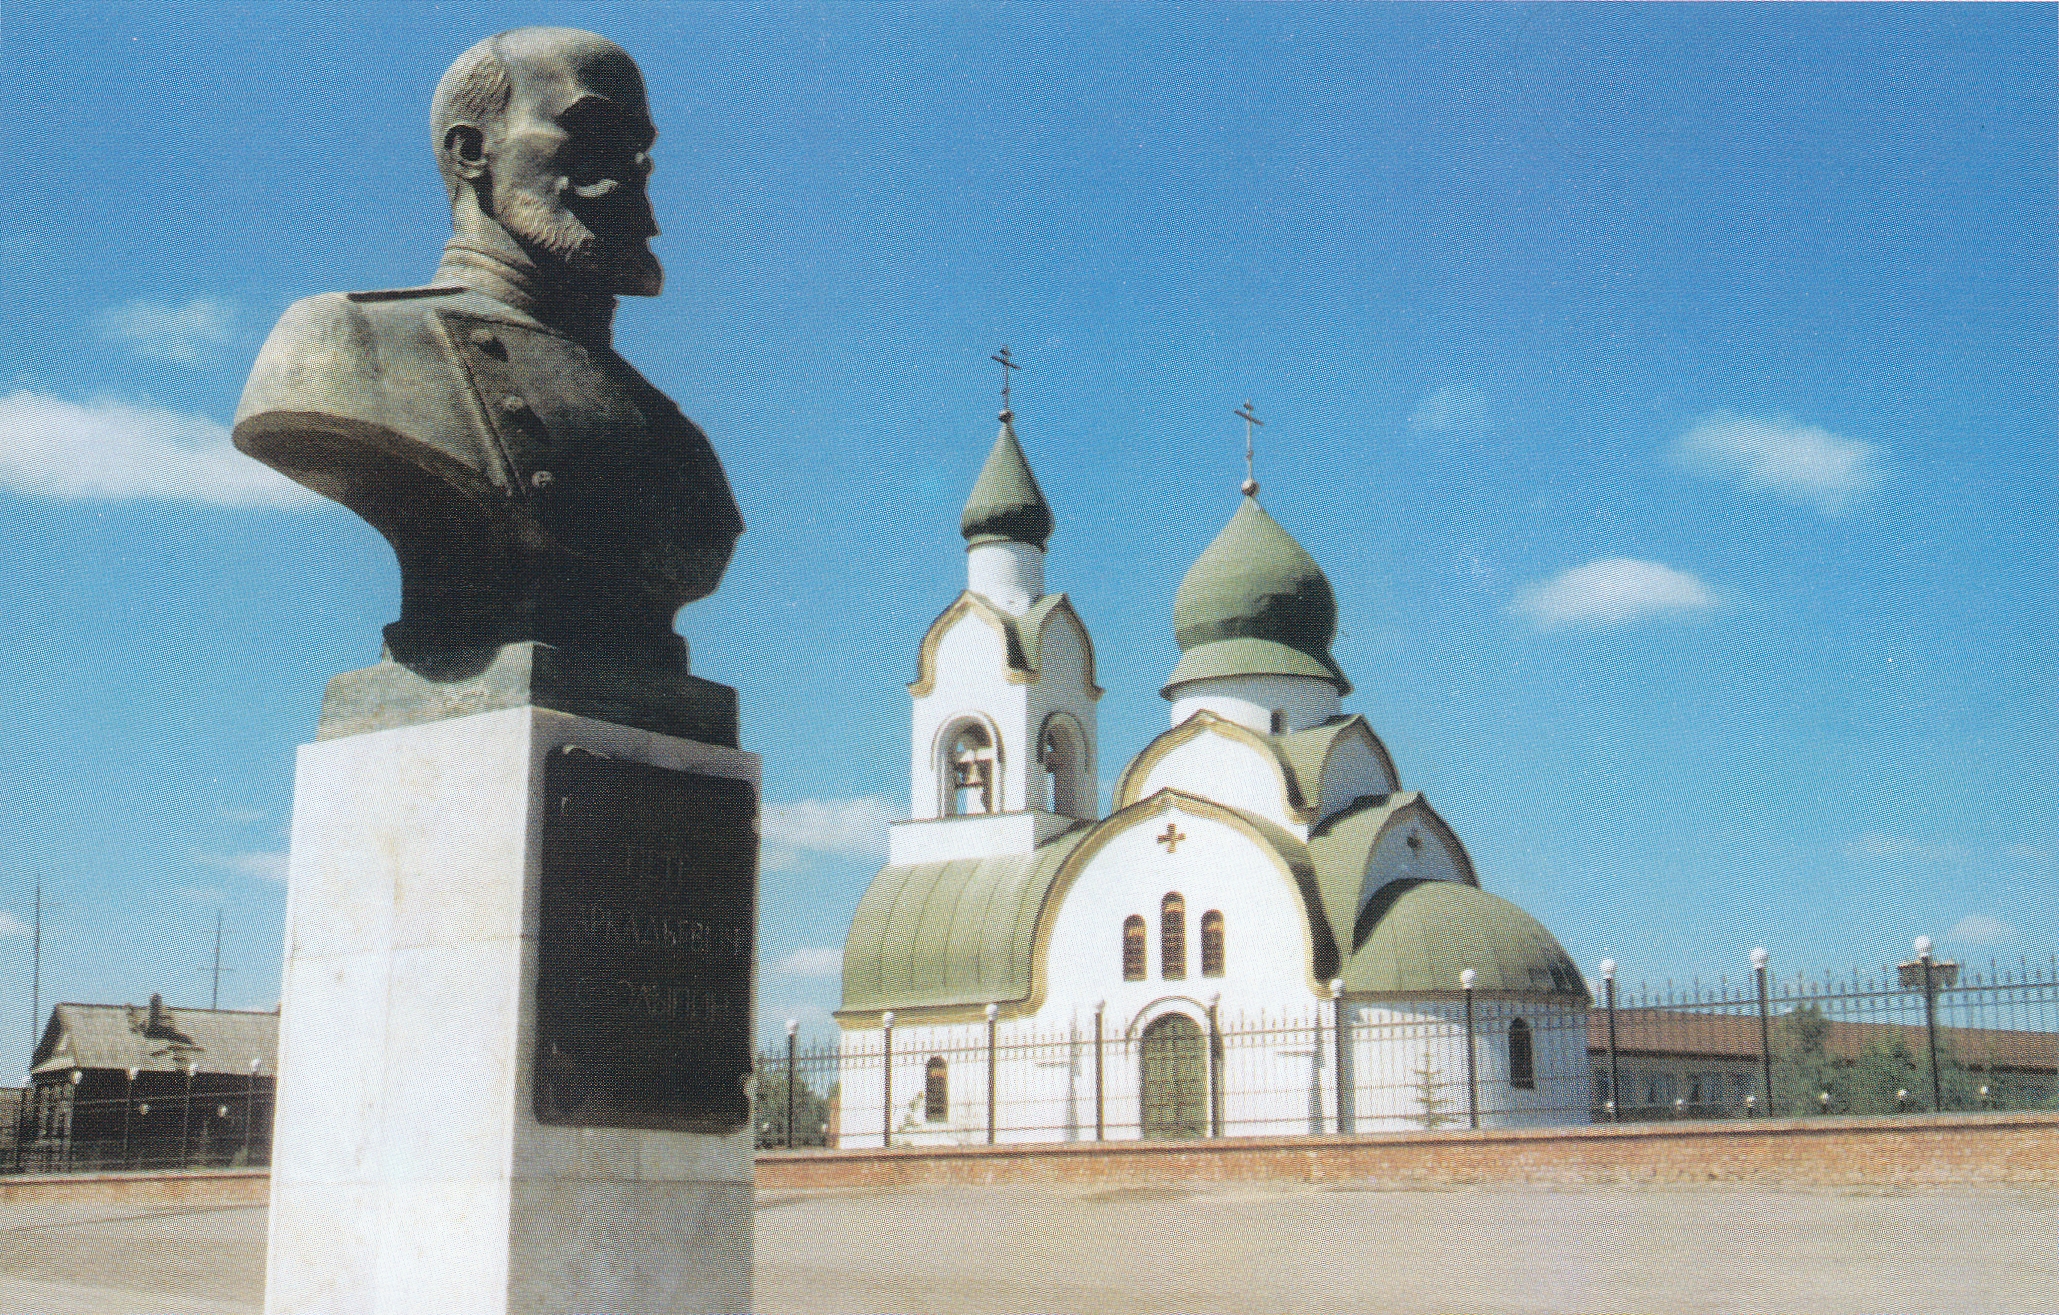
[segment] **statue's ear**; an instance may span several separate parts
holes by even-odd
[[[473,180],[483,177],[487,171],[487,160],[484,148],[484,134],[478,126],[458,122],[447,129],[442,142],[442,150],[452,176]]]

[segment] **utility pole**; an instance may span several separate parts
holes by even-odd
[[[213,957],[211,999],[210,1010],[219,1010],[219,987],[221,972],[222,937],[223,933],[223,911],[218,908],[215,932]]]
[[[42,1023],[40,1012],[40,970],[42,927],[42,876],[38,870],[35,880],[35,887],[32,944],[32,994],[31,1051],[39,1043]]]

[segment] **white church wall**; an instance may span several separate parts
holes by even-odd
[[[1278,762],[1270,754],[1222,734],[1203,732],[1170,750],[1151,769],[1134,794],[1137,799],[1146,798],[1161,789],[1171,788],[1267,819],[1306,840],[1308,825],[1293,818],[1288,809],[1283,778]]]
[[[1229,1009],[1252,1011],[1310,997],[1308,924],[1295,887],[1273,858],[1243,831],[1213,817],[1172,809],[1121,830],[1091,857],[1059,907],[1048,939],[1045,1013],[1059,1017],[1091,1013],[1097,1001],[1107,1000],[1111,1025],[1127,1029],[1152,1001],[1169,996],[1186,997],[1203,1006],[1218,994]],[[1168,978],[1162,950],[1161,909],[1165,895],[1178,892],[1185,904],[1187,955],[1183,975]],[[1210,909],[1224,914],[1224,973],[1218,977],[1203,976],[1201,922]],[[1145,919],[1146,965],[1143,980],[1123,979],[1123,923],[1132,914]],[[1180,836],[1170,849],[1158,839],[1169,823]]]
[[[1236,676],[1194,681],[1182,684],[1172,704],[1171,725],[1178,726],[1203,709],[1261,734],[1274,733],[1273,712],[1284,713],[1284,731],[1293,732],[1312,728],[1339,714],[1342,704],[1334,686],[1323,680],[1292,676]]]
[[[1441,998],[1415,1001],[1347,1005],[1347,1126],[1354,1132],[1467,1127],[1469,1104],[1464,1001]],[[1546,1001],[1495,999],[1474,1002],[1474,1063],[1479,1092],[1479,1121],[1482,1128],[1567,1125],[1588,1123],[1591,1087],[1584,1008]],[[1510,1085],[1509,1023],[1519,1017],[1528,1025],[1532,1036],[1534,1087],[1527,1089]]]

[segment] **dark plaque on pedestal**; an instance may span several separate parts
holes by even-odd
[[[753,1068],[750,1033],[757,842],[755,788],[749,782],[608,759],[577,748],[563,748],[546,759],[534,1094],[535,1116],[546,1124],[724,1133],[745,1125],[751,1115],[745,1080]]]

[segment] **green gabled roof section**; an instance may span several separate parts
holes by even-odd
[[[1235,676],[1274,675],[1305,676],[1333,683],[1343,695],[1352,688],[1328,650],[1336,634],[1337,608],[1331,584],[1308,552],[1248,494],[1229,522],[1190,567],[1177,592],[1174,609],[1175,636],[1183,655],[1161,694],[1170,699],[1178,686],[1192,681]]]
[[[981,595],[968,590],[960,594],[932,623],[918,649],[918,678],[908,686],[912,695],[920,697],[934,687],[936,650],[944,634],[957,619],[971,612],[993,627],[1003,636],[1008,669],[1012,678],[1022,682],[1033,681],[1041,671],[1043,638],[1047,624],[1062,612],[1078,629],[1083,648],[1085,684],[1095,699],[1104,692],[1096,683],[1095,660],[1091,637],[1065,594],[1048,594],[1039,598],[1020,618],[1009,614]]]
[[[858,907],[844,949],[842,1012],[1014,1002],[1030,996],[1036,926],[1059,868],[1092,828],[1083,824],[1026,854],[885,867],[879,872]]]
[[[1331,756],[1340,739],[1348,735],[1362,736],[1390,779],[1398,782],[1399,775],[1387,750],[1362,715],[1352,714],[1333,718],[1318,726],[1272,738],[1276,750],[1288,765],[1301,794],[1311,806],[1320,806],[1323,796],[1323,783]]]
[[[979,475],[961,517],[961,532],[971,545],[994,542],[1019,542],[1043,548],[1056,525],[1012,426],[1012,412],[1002,412],[1000,432]]]
[[[1478,878],[1458,836],[1417,791],[1403,791],[1389,795],[1364,797],[1322,822],[1311,835],[1308,845],[1321,878],[1325,910],[1346,954],[1352,952],[1367,901],[1375,890],[1398,879],[1410,879],[1417,874],[1403,865],[1389,872],[1372,870],[1383,837],[1395,826],[1419,826],[1434,831],[1467,885],[1478,887]]]
[[[1472,886],[1454,882],[1402,880],[1375,893],[1374,903],[1384,905],[1367,941],[1347,959],[1342,975],[1348,992],[1415,996],[1463,991],[1461,973],[1469,967],[1476,971],[1475,992],[1590,997],[1576,964],[1546,928],[1513,903]]]

